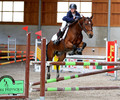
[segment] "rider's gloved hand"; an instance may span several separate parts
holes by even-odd
[[[73,18],[74,19],[76,19],[75,15]]]
[[[77,21],[79,19],[77,18],[74,20]]]

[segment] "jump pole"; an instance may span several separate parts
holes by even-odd
[[[0,51],[0,53],[26,53],[26,51]],[[35,53],[32,51],[30,51],[30,53]]]
[[[113,65],[118,66],[120,66],[120,62],[63,62],[65,61],[61,62],[63,61],[54,62],[50,61],[47,61],[47,63],[49,63],[51,65],[77,65],[90,66],[92,65],[97,66],[102,66],[103,65],[104,66],[106,65],[111,66],[115,66]],[[31,65],[34,64],[41,64],[41,61],[31,61],[30,63]]]
[[[12,61],[8,62],[0,63],[0,65],[3,65],[10,64],[18,62],[26,61],[26,57],[25,59],[15,60],[17,61]],[[32,59],[34,58],[29,58]]]
[[[92,75],[99,74],[112,71],[119,70],[120,70],[120,67],[115,67],[117,68],[112,68],[98,71],[90,72],[81,74],[71,75],[73,76],[68,76],[57,78],[49,79],[44,82],[46,83],[51,83],[60,81],[72,79],[81,77],[88,76]],[[33,86],[41,84],[41,82],[36,82],[34,83],[30,84]]]
[[[41,71],[40,78],[41,82],[40,89],[41,89],[40,94],[40,100],[45,100],[45,73],[46,59],[46,38],[42,38],[41,45],[41,53],[42,51],[41,60]]]
[[[20,55],[18,56],[6,56],[0,57],[0,59],[4,59],[11,58],[19,58],[26,57],[26,55]],[[35,55],[30,55],[30,57],[33,57]]]
[[[89,90],[109,90],[120,89],[120,86],[110,86],[108,87],[70,87],[60,88],[59,87],[57,88],[52,87],[54,88],[45,88],[45,91],[76,91]],[[35,92],[40,91],[40,88],[34,88],[33,87],[32,92]]]

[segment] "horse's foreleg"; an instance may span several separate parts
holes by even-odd
[[[66,44],[67,44],[66,47],[66,48],[71,49],[77,49],[77,46],[72,44],[69,40]]]
[[[77,46],[72,44],[73,43],[69,42],[67,44],[67,48],[73,49],[71,50],[73,51],[68,54],[70,55],[74,55],[76,50],[77,50]]]
[[[81,49],[83,52],[84,49],[87,45],[84,41]]]
[[[80,48],[77,49],[77,53],[81,55],[82,55],[82,52],[87,45],[85,42],[81,42],[78,47]]]

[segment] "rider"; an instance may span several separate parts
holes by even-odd
[[[61,37],[62,39],[63,33],[67,24],[68,23],[72,23],[76,20],[75,19],[79,17],[80,18],[81,17],[79,13],[76,11],[77,7],[77,5],[75,4],[70,4],[70,8],[69,6],[70,10],[67,12],[67,16],[64,16],[62,20],[63,20],[62,23],[62,25],[58,33],[57,34],[57,40],[53,42],[55,43],[53,44],[57,44],[55,45],[59,44],[60,40]]]

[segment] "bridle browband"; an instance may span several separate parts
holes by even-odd
[[[91,30],[87,30],[85,27],[85,24],[83,20],[83,28],[79,21],[79,20],[78,18],[78,23],[81,29],[84,30],[85,33],[89,32],[87,31],[92,31],[92,28]],[[89,19],[88,17],[87,19]],[[87,25],[88,25],[88,24],[87,23]]]

